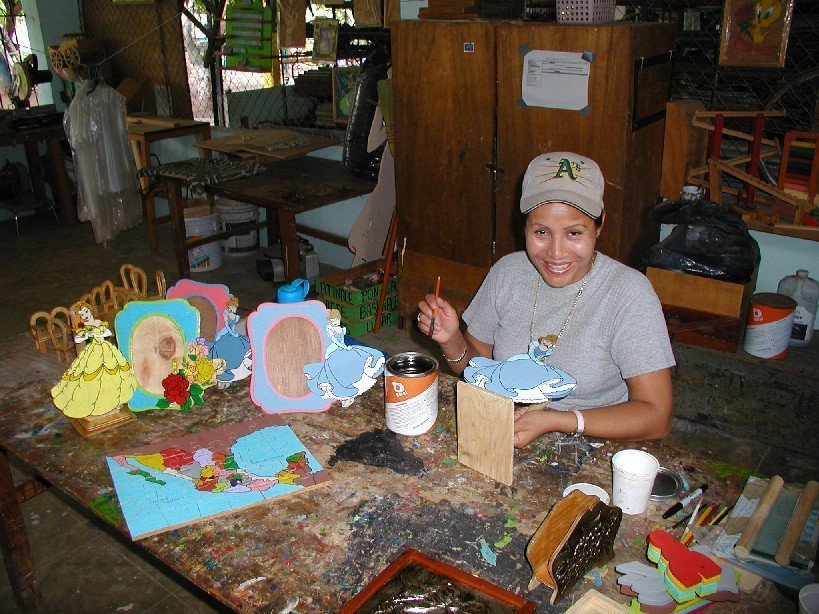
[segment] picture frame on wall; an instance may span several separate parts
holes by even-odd
[[[787,47],[792,18],[794,0],[725,0],[721,32],[719,66],[743,67],[778,68],[784,67]]]
[[[349,120],[355,96],[356,84],[358,76],[360,72],[360,67],[356,66],[349,67],[334,67],[332,71],[333,115],[334,123],[347,125]]]
[[[326,18],[315,18],[313,22],[313,50],[312,57],[314,61],[323,62],[334,62],[336,59],[337,51],[339,23],[336,19]]]

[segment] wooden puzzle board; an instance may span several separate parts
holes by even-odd
[[[327,482],[330,476],[277,414],[272,414],[196,434],[145,446],[106,458],[120,505],[132,539],[138,539],[258,504]]]
[[[227,136],[201,141],[195,144],[200,148],[247,157],[263,157],[275,159],[285,159],[306,154],[333,144],[332,139],[314,135],[308,135],[286,129],[266,129],[262,130],[248,130]]]

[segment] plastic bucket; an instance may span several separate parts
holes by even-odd
[[[215,204],[219,215],[222,231],[229,231],[256,224],[259,218],[258,206],[238,202],[227,199],[222,199]],[[259,247],[259,239],[258,230],[254,229],[222,240],[222,247],[225,253],[234,254],[253,252]]]
[[[190,269],[192,273],[211,271],[222,266],[222,250],[219,242],[216,241],[187,250]],[[217,212],[209,215],[189,218],[185,220],[187,238],[203,238],[213,236],[219,232],[219,220]]]

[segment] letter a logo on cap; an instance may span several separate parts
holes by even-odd
[[[572,168],[572,163],[566,158],[561,158],[558,169],[553,178],[553,179],[557,179],[561,178],[563,173],[568,173],[570,179],[577,182],[577,179]]]

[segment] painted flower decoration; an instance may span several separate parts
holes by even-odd
[[[186,378],[177,373],[172,373],[162,380],[162,384],[164,391],[164,398],[170,403],[175,403],[181,406],[185,404],[186,400],[190,397],[189,382]]]
[[[216,370],[212,361],[205,357],[199,357],[194,364],[196,375],[195,381],[199,383],[205,384],[211,381],[216,374]]]

